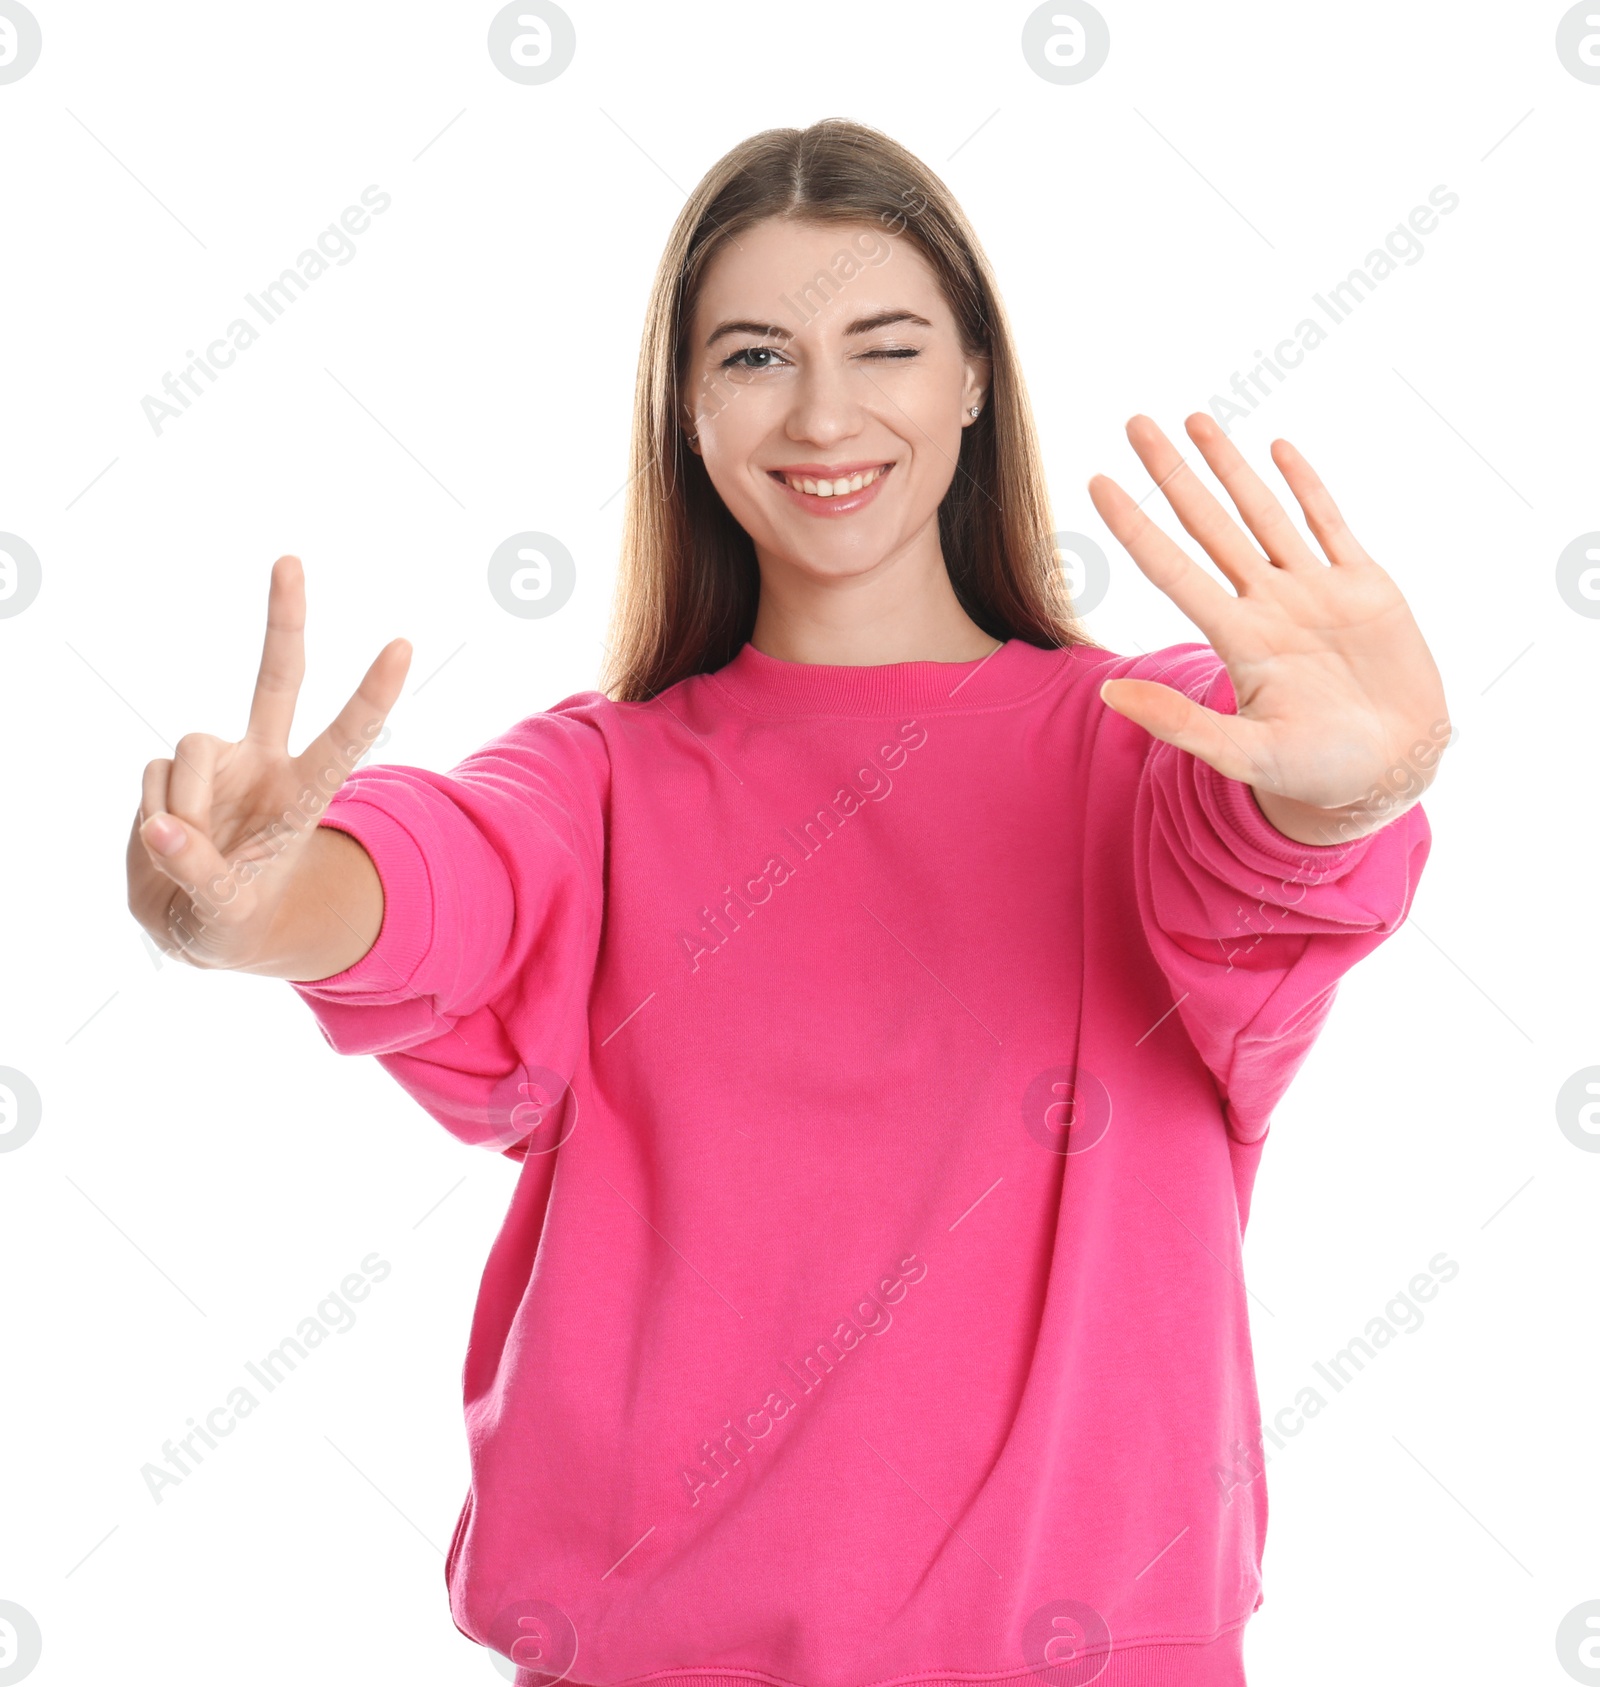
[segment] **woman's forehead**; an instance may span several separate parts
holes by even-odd
[[[699,348],[724,320],[742,320],[785,327],[789,332],[825,314],[830,327],[906,309],[936,323],[950,319],[936,276],[914,243],[869,221],[818,224],[771,217],[724,242],[704,273],[690,330]]]

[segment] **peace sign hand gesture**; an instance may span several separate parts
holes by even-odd
[[[127,844],[128,908],[164,951],[199,967],[260,971],[282,976],[324,976],[339,969],[330,957],[321,974],[315,970],[317,956],[359,955],[372,937],[334,928],[348,924],[320,905],[294,921],[289,935],[275,929],[291,886],[307,864],[319,814],[379,733],[403,683],[412,652],[402,638],[385,646],[333,723],[296,758],[288,752],[288,737],[304,669],[305,590],[300,561],[285,555],[272,568],[265,641],[245,736],[236,743],[193,732],[179,740],[173,757],[153,760],[144,769],[142,801]],[[341,865],[340,887],[352,885],[355,873],[371,871],[362,866]],[[312,972],[291,970],[310,958]]]
[[[1285,440],[1274,441],[1272,455],[1329,561],[1325,564],[1213,419],[1202,412],[1187,417],[1186,428],[1265,553],[1257,550],[1151,419],[1137,415],[1126,426],[1130,442],[1184,525],[1234,587],[1232,594],[1201,569],[1108,476],[1096,475],[1088,485],[1094,506],[1144,574],[1194,622],[1226,668],[1236,695],[1237,715],[1218,713],[1155,680],[1111,679],[1100,688],[1104,702],[1160,739],[1192,753],[1226,776],[1252,785],[1263,813],[1277,830],[1307,845],[1351,840],[1392,820],[1415,802],[1431,781],[1449,726],[1440,674],[1395,581],[1358,545],[1310,464]],[[1406,789],[1395,791],[1395,772],[1409,775]]]

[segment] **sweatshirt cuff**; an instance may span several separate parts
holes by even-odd
[[[1368,833],[1344,843],[1304,844],[1278,831],[1263,813],[1249,784],[1229,777],[1195,757],[1195,776],[1205,810],[1236,853],[1249,860],[1252,855],[1263,857],[1274,873],[1288,883],[1314,883],[1342,873],[1364,856],[1375,833]]]
[[[342,999],[357,997],[366,1004],[400,1000],[418,994],[411,981],[431,946],[434,902],[425,856],[410,832],[386,810],[351,794],[341,801],[337,795],[318,823],[352,835],[374,862],[383,892],[383,911],[379,934],[365,954],[345,970],[316,981],[293,981],[296,990],[311,996],[326,994]]]

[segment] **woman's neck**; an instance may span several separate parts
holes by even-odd
[[[761,592],[750,642],[760,653],[788,662],[864,666],[916,661],[967,662],[987,656],[1002,643],[979,627],[961,607],[940,554],[935,564],[843,578],[822,578],[761,559]]]

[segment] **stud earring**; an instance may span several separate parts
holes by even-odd
[[[972,406],[969,413],[971,417],[976,418],[980,412],[980,406]]]

